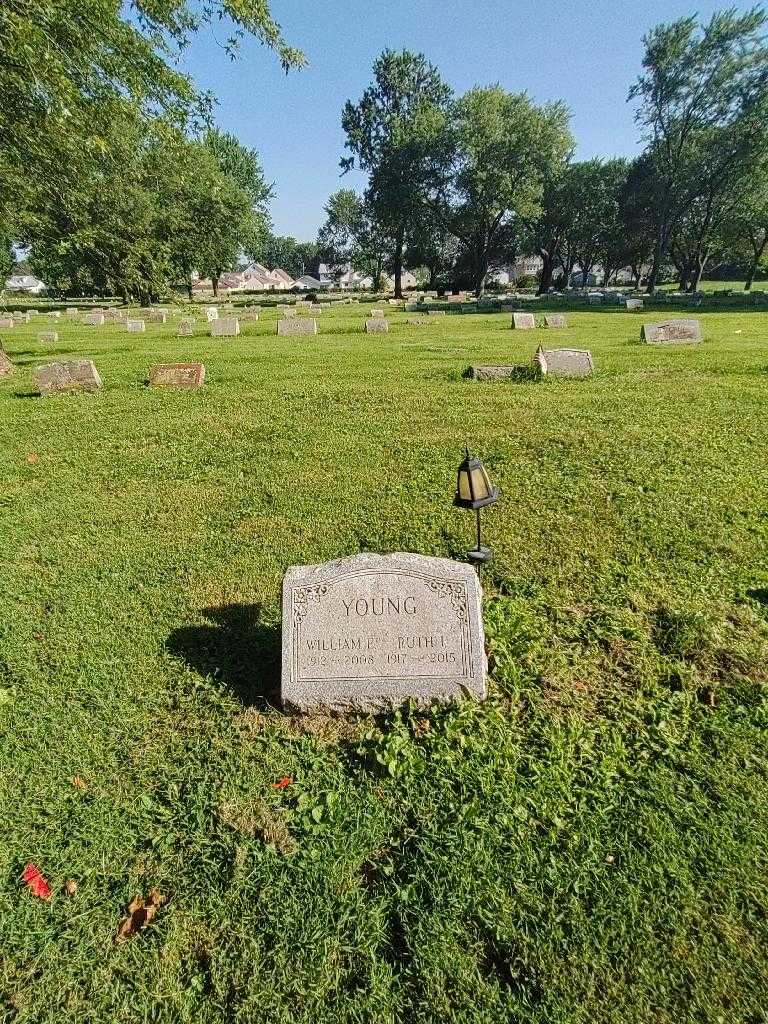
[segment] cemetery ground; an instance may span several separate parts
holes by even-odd
[[[756,1022],[768,1013],[768,483],[768,312],[702,312],[703,344],[662,347],[639,345],[640,325],[675,313],[568,310],[565,330],[512,331],[509,314],[449,315],[417,327],[388,307],[389,334],[366,336],[364,305],[322,311],[318,336],[277,337],[271,309],[233,338],[177,337],[175,317],[133,336],[114,323],[92,328],[59,320],[57,344],[41,344],[42,318],[3,334],[16,373],[0,382],[2,548],[0,638],[0,1008],[8,1022],[424,1022]],[[473,540],[473,519],[450,504],[465,439],[504,494],[484,515],[484,537],[496,554],[484,576],[490,700],[368,719],[284,715],[275,702],[280,660],[280,589],[285,568],[363,551],[412,551],[461,559]],[[471,381],[462,376],[471,363],[529,363],[537,344],[591,349],[598,372],[586,380]],[[105,385],[95,394],[35,398],[31,370],[55,358],[93,358]],[[144,382],[152,363],[204,361],[205,384],[194,391],[148,389]],[[137,895],[160,905],[134,936],[115,941]],[[20,877],[31,861],[52,886],[51,899],[36,897]]]

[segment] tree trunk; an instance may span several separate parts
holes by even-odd
[[[397,230],[395,242],[394,261],[394,273],[395,285],[394,296],[397,300],[402,298],[402,281],[403,259],[404,235],[405,232],[404,225],[400,225]]]
[[[758,269],[765,250],[768,245],[768,232],[767,230],[762,244],[756,246],[753,240],[753,261],[750,270],[749,275],[744,287],[744,291],[750,291],[754,282],[756,275]]]
[[[212,279],[213,293],[214,298],[218,297],[219,274],[218,272],[214,275],[212,275]]]
[[[662,256],[662,243],[660,235],[658,235],[654,247],[654,251],[651,270],[648,280],[647,291],[650,296],[655,293],[660,272]]]
[[[554,257],[548,252],[539,249],[539,253],[542,258],[543,264],[540,282],[537,292],[538,295],[546,295],[552,285],[554,270]]]
[[[693,277],[690,282],[689,291],[693,293],[698,291],[701,280],[708,258],[708,254],[704,253],[697,256],[694,262]]]
[[[193,285],[190,277],[187,281],[187,287],[188,295],[190,303],[193,302],[194,297],[193,294]]]

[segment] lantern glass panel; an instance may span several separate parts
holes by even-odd
[[[472,468],[471,473],[471,482],[472,496],[474,500],[484,500],[490,496],[492,490],[489,478],[485,469],[481,464]]]
[[[458,477],[458,495],[461,500],[471,501],[473,498],[470,485],[470,474],[466,469],[462,468],[459,472]]]

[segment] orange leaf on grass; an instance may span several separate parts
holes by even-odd
[[[35,453],[28,453],[26,457],[26,461],[29,465],[33,465],[37,463],[39,456]]]
[[[278,781],[271,784],[273,788],[280,790],[284,789],[293,784],[293,778],[287,776],[282,778]]]
[[[87,785],[83,779],[79,776],[75,776],[71,781],[73,786],[81,790],[87,790]]]
[[[116,942],[121,942],[135,935],[149,924],[156,915],[158,910],[165,900],[156,888],[151,888],[148,893],[146,899],[142,897],[137,897],[129,904],[127,917],[120,924],[116,938]]]
[[[49,884],[35,864],[31,862],[26,865],[22,875],[22,879],[33,894],[38,897],[45,900],[50,900],[51,896],[51,889]]]

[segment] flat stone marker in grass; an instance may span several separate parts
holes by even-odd
[[[473,379],[481,381],[497,380],[516,379],[521,376],[521,367],[509,365],[474,365],[470,367],[469,375]]]
[[[308,308],[310,314],[314,315],[318,315],[322,313],[322,307],[318,304],[310,304]]]
[[[0,345],[0,377],[8,376],[13,373],[14,367],[5,350],[1,342]]]
[[[52,319],[57,320],[61,318],[61,311],[55,310],[57,311],[50,311],[48,314],[49,318]]]
[[[626,309],[630,311],[633,310],[642,310],[644,307],[644,300],[637,298],[627,298],[626,301]]]
[[[381,318],[385,317],[385,311],[382,309],[375,308],[370,310],[370,315],[372,319],[377,317]]]
[[[514,312],[512,320],[512,327],[519,330],[523,329],[527,330],[536,328],[536,324],[534,314],[530,313]]]
[[[559,329],[566,328],[567,324],[565,316],[562,314],[547,314],[545,317],[545,326],[548,328]]]
[[[195,389],[201,386],[205,377],[205,366],[201,363],[177,363],[173,364],[157,364],[150,368],[148,382],[150,386]]]
[[[15,325],[15,319],[11,316],[4,316],[0,318],[0,329],[6,329],[4,330],[12,329]]]
[[[282,336],[293,335],[317,335],[317,320],[314,318],[304,317],[283,318],[277,322],[277,334]]]
[[[702,334],[700,321],[693,319],[675,319],[656,324],[644,324],[641,333],[641,340],[649,344],[677,344],[696,343],[702,341]]]
[[[76,391],[94,391],[102,387],[102,381],[92,360],[83,359],[55,362],[37,367],[34,372],[34,378],[41,395],[45,396],[61,392]]]
[[[206,316],[209,323],[214,320],[218,319],[219,313],[218,308],[210,306],[205,309]]]
[[[429,324],[432,321],[427,317],[408,317],[407,322],[409,325],[422,326]]]
[[[365,327],[366,329],[366,333],[389,333],[389,323],[384,317],[372,317],[366,321]]]
[[[573,349],[554,349],[546,350],[540,347],[534,357],[534,368],[543,376],[584,378],[594,373],[594,362],[590,351]]]
[[[144,319],[128,319],[126,322],[126,328],[128,333],[144,333],[146,329],[146,325]]]
[[[45,343],[57,343],[59,339],[58,331],[48,331],[46,332],[41,332],[38,336],[38,341]]]
[[[445,310],[428,310],[428,316],[437,317],[443,317],[447,315]]]
[[[212,337],[237,336],[240,334],[240,325],[239,320],[235,317],[229,317],[213,320],[210,325]]]
[[[105,322],[105,318],[103,313],[98,313],[92,312],[86,314],[83,321],[85,325],[98,326],[103,326]]]
[[[481,607],[481,590],[474,567],[451,560],[406,553],[383,555],[366,553],[319,565],[290,567],[283,584],[281,697],[284,705],[301,711],[380,712],[410,700],[420,705],[472,696],[485,700],[487,667]]]

